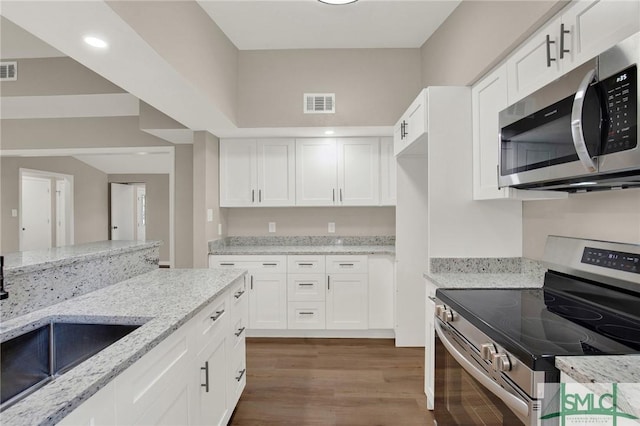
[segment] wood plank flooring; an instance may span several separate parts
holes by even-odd
[[[262,425],[433,425],[433,417],[426,407],[426,401],[423,389],[424,367],[424,348],[396,348],[392,339],[282,339],[248,338],[247,343],[247,385],[230,423],[235,426]]]

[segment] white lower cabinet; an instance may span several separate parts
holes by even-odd
[[[248,268],[249,318],[248,329],[261,331],[253,335],[294,336],[315,336],[332,337],[326,330],[376,330],[377,337],[386,336],[385,331],[392,332],[394,325],[394,257],[386,255],[300,255],[276,256],[246,255],[242,256],[228,255],[210,255],[210,267]],[[309,334],[324,329],[326,334]],[[374,335],[370,334],[361,334],[355,337]],[[349,335],[333,333],[337,336]]]
[[[237,324],[247,324],[247,302],[245,278],[243,277],[232,284],[230,288],[212,302],[184,325],[174,332],[61,421],[61,425],[98,425],[125,424],[148,425],[224,425],[228,422],[246,382],[244,333],[238,333]],[[240,379],[232,372],[241,367],[244,371]]]
[[[435,298],[436,286],[428,280],[425,280],[427,298],[425,307],[426,323],[425,356],[425,392],[427,400],[427,408],[432,411],[434,407],[434,387],[435,365],[435,301],[431,298]]]

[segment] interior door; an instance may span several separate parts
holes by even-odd
[[[135,187],[131,185],[115,183],[110,184],[111,195],[110,199],[111,203],[110,213],[111,235],[111,240],[135,240],[134,234],[135,224],[134,220],[135,216],[135,208],[134,204],[135,194]]]
[[[66,209],[67,187],[65,179],[57,179],[56,184],[56,246],[59,247],[67,245],[67,213]]]
[[[51,201],[51,179],[28,176],[22,176],[21,207],[20,251],[43,249],[51,247],[52,240],[51,217],[52,202]]]
[[[140,241],[146,241],[146,188],[143,186],[136,186],[136,224],[137,228],[136,233],[136,239]]]

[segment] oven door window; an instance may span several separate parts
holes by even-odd
[[[519,418],[497,397],[485,388],[462,368],[458,363],[449,353],[436,335],[435,394],[434,415],[438,425],[461,425],[514,426],[523,424]]]
[[[573,104],[574,94],[544,109],[529,115],[501,129],[501,175],[507,175],[572,162],[579,160],[575,149],[571,132],[571,115]],[[597,93],[597,86],[591,86],[587,92],[582,114],[583,126],[583,132],[589,153],[593,156],[598,155],[602,131],[601,126],[601,109],[600,98]]]

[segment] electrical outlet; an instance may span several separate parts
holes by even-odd
[[[18,215],[18,210],[16,209],[11,209],[11,216],[13,217],[17,217]]]
[[[214,209],[207,209],[207,221],[209,222],[213,222],[214,217],[213,210]]]
[[[276,231],[276,223],[274,222],[269,222],[268,225],[268,231],[271,233],[275,233]]]
[[[333,222],[329,222],[328,225],[328,232],[331,233],[335,233],[335,223]]]
[[[222,235],[222,225],[220,222],[218,225],[218,234],[221,235]]]

